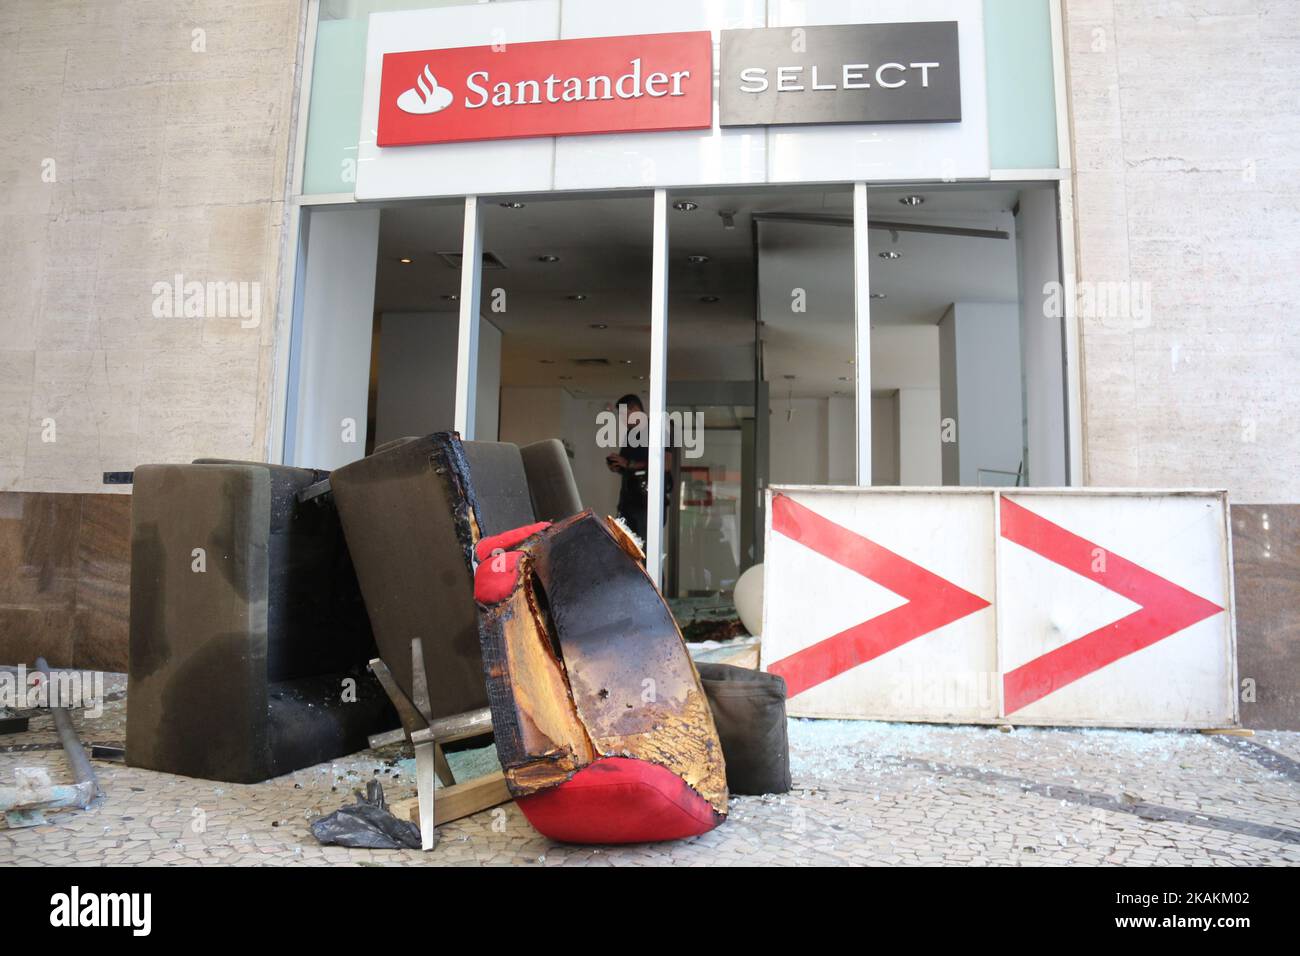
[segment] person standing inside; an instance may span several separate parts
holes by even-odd
[[[649,421],[639,396],[629,393],[618,400],[615,411],[627,425],[627,443],[617,453],[608,455],[606,461],[610,471],[620,475],[620,488],[617,508],[619,517],[642,541],[646,541],[648,505]],[[671,451],[665,450],[665,476],[664,485],[666,507],[671,500]]]

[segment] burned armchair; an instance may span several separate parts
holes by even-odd
[[[728,797],[723,756],[710,708],[677,626],[661,596],[642,568],[639,547],[618,525],[587,512],[553,525],[528,527],[477,542],[475,591],[481,607],[480,635],[499,758],[515,802],[538,831],[556,840],[583,843],[627,843],[683,838],[708,831],[725,819]]]

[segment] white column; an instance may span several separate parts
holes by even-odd
[[[864,182],[854,183],[853,206],[854,253],[854,304],[856,392],[856,477],[858,486],[870,486],[872,473],[871,448],[870,276],[870,255],[868,225],[867,187]]]
[[[455,418],[455,427],[463,441],[475,440],[475,426],[478,368],[482,256],[481,209],[477,196],[466,196],[465,203],[457,364]]]
[[[1060,217],[1061,273],[1065,291],[1063,298],[1065,315],[1064,321],[1067,437],[1068,461],[1067,468],[1069,485],[1077,487],[1087,483],[1082,396],[1082,376],[1080,358],[1082,346],[1075,297],[1077,284],[1074,200],[1073,180],[1065,179],[1059,184]]]
[[[301,311],[296,335],[297,349],[289,375],[287,421],[290,438],[283,455],[287,464],[331,470],[365,456],[370,355],[373,332],[374,290],[380,219],[379,209],[313,209],[308,219],[307,255],[303,272]]]
[[[664,504],[664,437],[666,390],[666,358],[667,336],[666,324],[668,237],[667,190],[656,189],[653,201],[653,250],[650,327],[649,414],[650,422],[649,433],[647,525],[646,540],[647,570],[652,580],[660,586],[662,575]]]
[[[1029,482],[1037,486],[1060,487],[1068,484],[1067,412],[1065,400],[1063,318],[1047,314],[1044,289],[1061,277],[1058,243],[1058,212],[1055,189],[1026,189],[1021,192],[1017,227],[1020,267],[1020,333],[1025,401],[1027,459],[1026,464]]]

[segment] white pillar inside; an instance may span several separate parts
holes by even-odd
[[[365,456],[369,375],[380,214],[379,209],[312,209],[307,225],[306,257],[297,344],[290,375],[289,441],[285,450],[286,464],[331,470]]]
[[[656,585],[662,585],[663,531],[664,515],[664,442],[665,432],[667,320],[666,314],[668,238],[667,190],[656,189],[653,202],[652,278],[650,328],[649,412],[650,424],[647,487],[647,524],[646,541],[647,571]]]
[[[1019,309],[1015,303],[962,303],[952,305],[939,324],[942,422],[953,423],[945,432],[954,440],[941,443],[943,482],[947,486],[1014,485],[1014,477],[1003,473],[1016,471],[1023,457],[1023,423],[1019,337]]]
[[[1054,191],[1036,187],[1021,192],[1019,214],[1016,221],[1020,271],[1021,330],[1027,422],[1026,432],[1028,479],[1034,486],[1067,486],[1066,407],[1063,326],[1062,317],[1045,315],[1045,285],[1060,280],[1058,241],[1058,212]]]
[[[477,439],[476,425],[480,313],[481,277],[482,271],[482,237],[480,207],[477,196],[466,196],[465,203],[458,340],[455,427],[463,440],[469,441]]]
[[[867,185],[860,182],[854,184],[853,202],[854,260],[854,300],[857,440],[856,445],[856,476],[858,486],[871,485],[872,467],[871,421],[872,413],[871,397],[870,326],[870,250],[869,246]]]

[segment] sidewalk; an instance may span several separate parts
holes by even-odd
[[[0,865],[134,864],[389,865],[774,865],[853,864],[1060,865],[1064,864],[1217,865],[1300,864],[1300,733],[1261,733],[1252,738],[1216,737],[1191,733],[1017,729],[1010,733],[986,728],[795,720],[790,723],[794,791],[781,797],[733,797],[731,816],[721,827],[696,839],[668,844],[594,848],[557,845],[538,835],[511,805],[447,825],[431,854],[321,847],[307,830],[310,821],[351,800],[351,792],[378,774],[390,801],[414,794],[414,782],[399,763],[401,748],[369,752],[256,785],[221,784],[95,762],[105,799],[90,811],[51,811],[46,826],[0,832]],[[44,766],[56,780],[70,780],[49,716],[41,716],[25,734],[0,737],[0,781],[12,782],[15,767]],[[103,715],[92,721],[74,717],[84,743],[120,743],[125,737],[125,679],[112,676]]]

